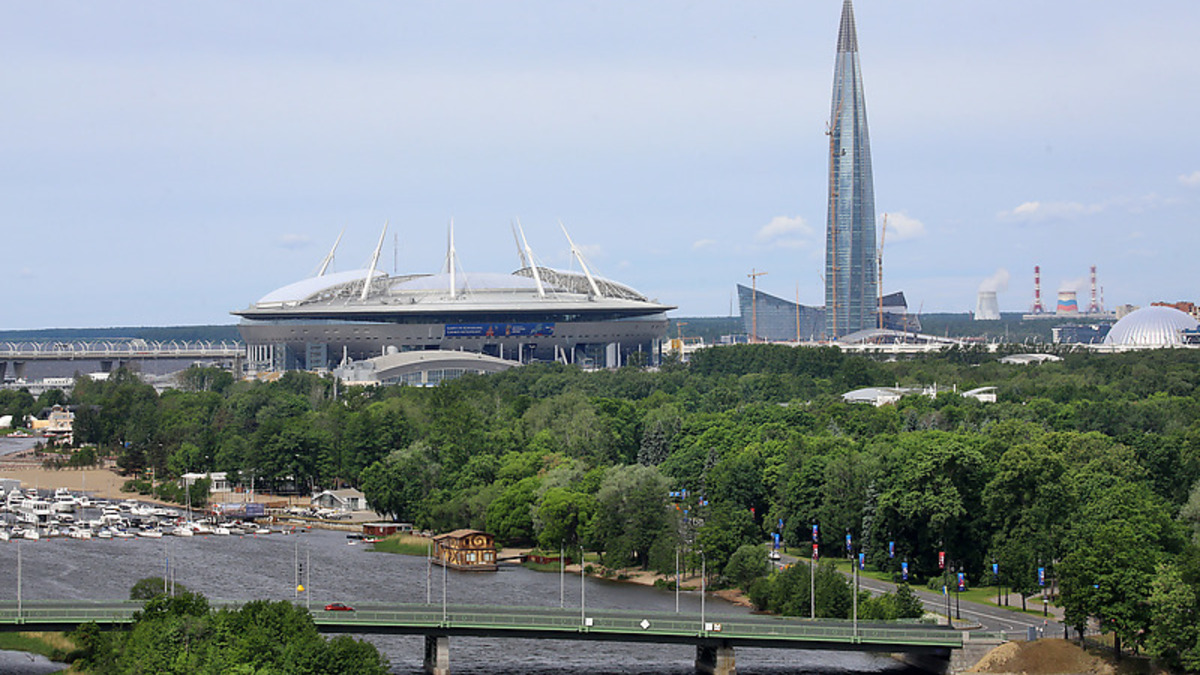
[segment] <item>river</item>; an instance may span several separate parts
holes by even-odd
[[[170,571],[178,582],[215,600],[294,599],[295,559],[308,560],[307,583],[312,608],[331,602],[424,602],[428,588],[434,603],[441,603],[443,573],[438,567],[429,576],[424,558],[373,552],[368,544],[351,545],[343,533],[316,530],[299,535],[234,536],[84,541],[62,538],[0,543],[0,568],[9,572],[0,582],[0,601],[16,600],[18,546],[21,552],[22,599],[124,599],[136,580]],[[451,638],[451,669],[457,675],[643,675],[692,675],[695,649],[686,646],[539,640]],[[506,566],[496,573],[446,572],[445,596],[450,603],[556,606],[560,604],[560,575]],[[802,673],[909,675],[916,672],[884,656],[854,653],[756,649],[737,649],[739,674],[798,675]],[[662,590],[590,578],[584,582],[587,607],[674,611],[675,594]],[[393,673],[412,675],[422,672],[423,642],[418,636],[365,636],[390,658]],[[563,603],[567,607],[580,607],[580,578],[567,576]],[[744,614],[747,610],[710,597],[705,607],[710,615]],[[700,612],[699,594],[681,593],[680,610]],[[6,661],[0,660],[0,671],[11,672]]]

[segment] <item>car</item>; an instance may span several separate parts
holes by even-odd
[[[353,607],[347,605],[342,603],[330,603],[325,606],[325,611],[355,611]]]

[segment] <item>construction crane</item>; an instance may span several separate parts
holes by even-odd
[[[887,228],[887,213],[884,214],[879,246],[877,253],[877,263],[878,269],[877,280],[878,302],[878,327],[881,331],[884,328],[882,299],[883,297],[882,272],[883,268],[883,252]]]
[[[752,268],[752,272],[748,276],[752,281],[752,334],[750,338],[751,343],[758,343],[756,305],[757,294],[756,287],[756,280],[758,276],[762,276],[767,274],[767,272],[759,272]]]

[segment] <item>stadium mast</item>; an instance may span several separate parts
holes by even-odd
[[[386,220],[378,244],[374,251],[367,273],[364,279],[363,288],[360,297],[360,301],[366,301],[369,293],[371,283],[386,236],[388,225]]]

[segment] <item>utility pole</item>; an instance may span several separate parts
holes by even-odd
[[[752,281],[752,333],[750,343],[757,343],[758,339],[756,305],[757,296],[756,285],[756,278],[767,274],[767,272],[759,272],[752,268],[752,272],[748,276]]]

